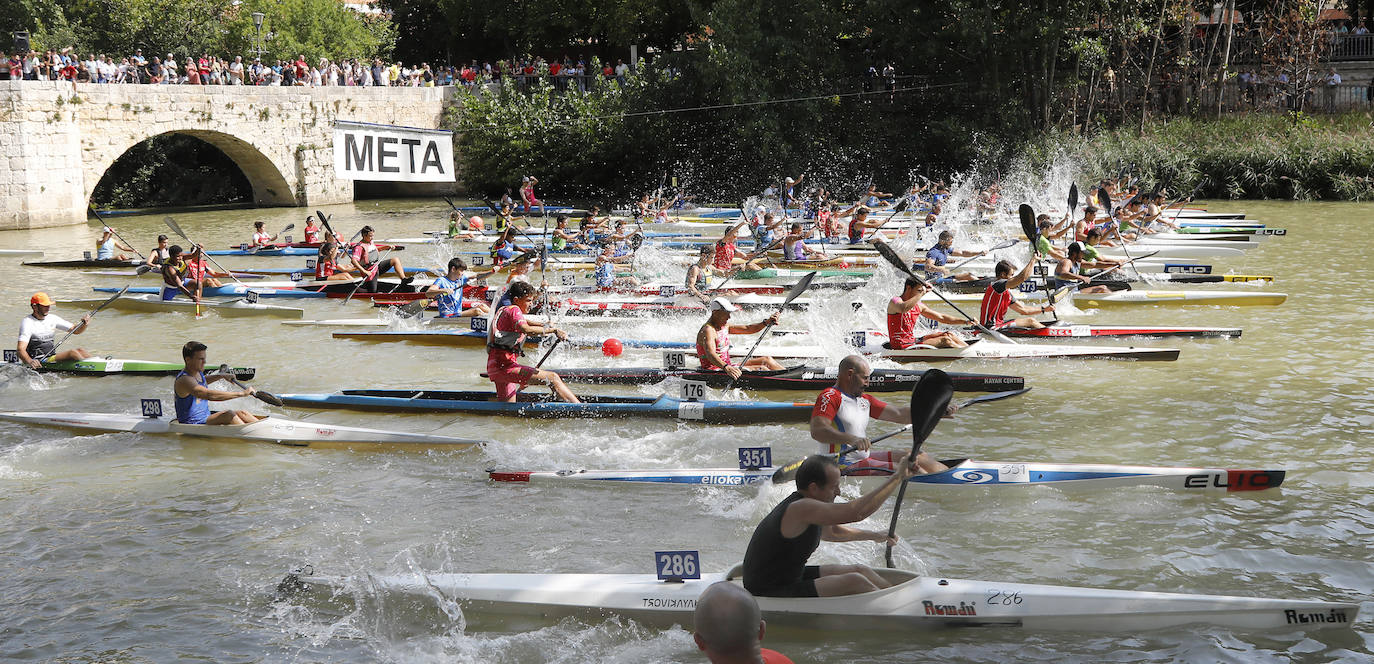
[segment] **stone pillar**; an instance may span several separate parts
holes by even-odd
[[[74,109],[81,103],[72,84],[60,82],[0,81],[0,230],[46,227],[85,223],[86,211],[79,128],[72,120]]]

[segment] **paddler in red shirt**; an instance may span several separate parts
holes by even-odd
[[[916,327],[920,317],[924,317],[934,321],[951,325],[959,325],[965,323],[963,319],[938,312],[924,306],[919,300],[928,292],[926,283],[918,279],[907,278],[902,294],[891,299],[887,306],[887,325],[889,341],[884,345],[893,350],[902,350],[921,344],[937,348],[961,348],[969,345],[955,333],[950,331],[932,331],[917,338]]]
[[[381,260],[379,249],[373,241],[375,230],[368,224],[361,229],[360,242],[354,246],[350,256],[354,264],[362,274],[365,281],[362,287],[363,292],[373,293],[377,291],[377,280],[381,274],[389,270],[394,272],[400,278],[402,286],[407,286],[413,281],[413,277],[407,277],[401,263],[397,257],[391,257]]]
[[[738,238],[738,230],[748,222],[741,221],[727,230],[724,237],[715,244],[715,255],[713,265],[717,268],[723,270],[732,270],[738,262],[743,270],[756,271],[762,269],[762,265],[755,260],[748,258],[737,258],[738,249],[735,244]]]
[[[993,329],[1012,327],[1036,329],[1045,327],[1042,323],[1029,315],[1055,311],[1052,305],[1041,306],[1033,309],[1015,301],[1013,294],[1017,289],[1029,276],[1036,259],[1032,259],[1013,277],[1014,266],[1007,260],[1000,260],[995,267],[995,281],[986,288],[980,306],[980,322],[986,327]],[[1025,317],[1009,320],[1005,318],[1008,309],[1024,315]]]
[[[777,322],[777,313],[762,321],[751,325],[729,325],[730,314],[740,309],[723,297],[715,297],[709,304],[710,318],[702,325],[696,336],[696,349],[701,368],[708,370],[722,370],[737,380],[743,370],[780,370],[785,368],[770,356],[753,356],[742,365],[735,365],[730,356],[730,334],[754,334]]]
[[[873,474],[853,472],[865,469],[893,470],[895,463],[905,457],[903,453],[891,451],[870,451],[871,445],[866,429],[870,418],[901,424],[911,424],[910,406],[893,406],[865,393],[872,371],[867,361],[859,355],[850,355],[840,361],[835,384],[820,393],[814,406],[810,420],[810,434],[820,445],[819,453],[825,455],[841,454],[839,462],[847,467],[846,474]],[[916,460],[918,473],[934,473],[949,469],[943,464],[921,451]]]
[[[566,334],[555,326],[531,324],[524,316],[529,310],[536,292],[533,286],[527,282],[516,282],[510,288],[507,294],[513,304],[498,309],[492,324],[488,327],[487,342],[488,355],[487,366],[487,375],[496,385],[497,401],[514,402],[520,389],[531,383],[551,386],[564,402],[581,403],[556,373],[519,364],[518,360],[523,354],[523,347],[527,335],[555,334],[560,340],[566,340]]]
[[[306,220],[304,231],[304,242],[308,244],[318,244],[320,241],[320,227],[316,224],[318,223],[314,215],[309,215]]]

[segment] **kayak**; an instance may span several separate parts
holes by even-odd
[[[326,293],[291,288],[281,289],[264,286],[246,286],[239,284],[229,284],[218,287],[204,287],[201,293],[203,298],[220,297],[244,297],[251,292],[262,298],[288,298],[295,299],[328,298]],[[161,293],[161,287],[131,287],[126,291],[132,295],[149,295],[155,297]],[[113,293],[122,292],[123,288],[105,287],[93,287],[94,292]]]
[[[640,385],[655,384],[671,378],[705,383],[710,387],[721,388],[730,383],[730,376],[720,371],[693,369],[667,369],[648,367],[627,367],[623,368],[559,368],[555,371],[565,382],[574,383]],[[798,366],[774,371],[744,371],[734,385],[746,389],[801,390],[820,390],[835,384],[838,367]],[[955,390],[990,392],[1020,389],[1024,387],[1025,377],[993,374],[949,372]],[[869,392],[910,392],[925,370],[873,369],[870,381],[864,388]]]
[[[0,257],[43,257],[44,251],[23,249],[0,249]]]
[[[1121,269],[1104,276],[1117,277],[1110,279],[1095,280],[1092,285],[1103,285],[1115,291],[1129,289],[1135,284],[1153,285],[1158,283],[1177,284],[1222,283],[1246,283],[1254,281],[1273,281],[1272,275],[1200,274],[1186,274],[1174,273],[1150,276],[1145,278],[1129,277],[1121,274]],[[965,281],[958,281],[947,278],[928,280],[944,293],[977,293],[981,295],[994,280],[994,277],[983,277]],[[1032,277],[1024,281],[1020,289],[1022,293],[1032,294],[1046,287],[1044,277]]]
[[[735,274],[735,280],[755,280],[785,278],[800,278],[810,273],[812,270],[785,268],[767,268],[756,271],[741,271]],[[826,277],[871,277],[874,269],[823,269],[816,271],[817,278]]]
[[[1137,466],[1106,464],[1063,464],[1024,462],[978,461],[964,458],[940,461],[950,470],[913,476],[908,481],[913,487],[1016,486],[1044,485],[1064,489],[1093,489],[1132,486],[1150,486],[1193,492],[1232,492],[1265,490],[1281,486],[1287,471]],[[727,468],[692,469],[510,471],[492,469],[487,471],[490,480],[500,482],[554,483],[576,481],[615,483],[745,486],[771,483],[776,467],[753,469]],[[862,480],[862,491],[868,491],[886,481],[886,475],[845,474]]]
[[[874,570],[892,584],[889,588],[853,595],[818,598],[755,598],[768,625],[843,632],[880,631],[890,634],[914,628],[992,626],[1050,630],[1126,632],[1208,624],[1242,629],[1286,632],[1326,628],[1351,628],[1359,611],[1359,603],[1136,591],[1008,582],[993,582],[918,575],[909,571],[881,568]],[[366,587],[368,594],[399,595],[426,601],[461,602],[466,613],[511,613],[551,619],[574,616],[600,620],[613,613],[656,626],[690,625],[698,597],[709,585],[722,581],[741,583],[742,565],[723,573],[701,573],[699,579],[661,581],[656,574],[407,573],[392,575],[369,575],[364,579],[319,575],[311,569],[289,573],[278,586],[279,593],[329,601]]]
[[[100,358],[92,357],[82,360],[72,360],[59,362],[45,361],[38,372],[43,373],[66,373],[75,375],[94,376],[128,375],[133,376],[173,376],[184,370],[184,364],[180,362],[167,362],[107,357]],[[243,381],[251,380],[255,375],[255,368],[237,367],[231,369],[237,379]],[[16,350],[6,349],[3,354],[4,364],[19,366]]]
[[[280,246],[282,247],[240,248],[224,250],[209,250],[204,253],[209,256],[245,256],[268,257],[297,256],[313,256],[318,254],[318,248],[312,247]],[[391,246],[378,244],[378,250],[383,251],[401,251],[406,248],[402,245]]]
[[[419,434],[310,422],[295,421],[273,416],[246,425],[222,425],[182,424],[169,418],[119,414],[52,412],[0,412],[0,419],[40,426],[48,426],[98,432],[127,432],[153,434],[173,434],[200,437],[224,438],[255,442],[264,442],[296,447],[372,449],[430,449],[463,450],[489,441],[428,434]]]
[[[487,347],[487,333],[470,330],[449,330],[374,331],[332,332],[332,338],[376,342],[406,342],[433,345],[471,347]],[[685,350],[696,348],[694,342],[680,342],[649,340],[618,339],[624,348],[635,348]],[[600,338],[581,338],[569,337],[565,343],[577,348],[600,348],[606,339]],[[526,348],[536,348],[540,346],[540,340],[536,338],[527,338],[525,344]]]
[[[1098,307],[1140,304],[1224,305],[1235,306],[1274,306],[1282,304],[1287,298],[1286,294],[1276,292],[1246,291],[1194,290],[1185,291],[1139,290],[1132,289],[1102,294],[1089,294],[1073,293],[1074,306]]]
[[[1131,325],[1121,326],[1074,324],[1062,321],[1040,328],[1003,327],[996,330],[1010,337],[1038,337],[1063,338],[1138,336],[1207,338],[1239,338],[1243,331],[1239,328],[1152,326]],[[969,332],[976,331],[970,327]]]
[[[213,312],[224,317],[245,317],[260,316],[286,318],[303,318],[304,309],[256,303],[250,303],[244,300],[222,301],[201,301],[198,306],[194,301],[181,299],[166,301],[162,300],[156,295],[146,295],[124,296],[115,299],[109,306],[119,310],[141,312],[176,312],[196,314],[198,309],[202,312]],[[61,304],[82,307],[94,307],[103,304],[103,300],[61,300]]]
[[[599,395],[580,395],[581,403],[554,401],[546,394],[519,393],[517,402],[496,401],[495,392],[422,390],[345,390],[332,394],[278,394],[288,407],[335,408],[389,412],[463,412],[476,414],[548,418],[581,417],[647,417],[718,423],[801,422],[809,420],[813,404],[809,402],[735,401],[685,401],[666,395],[646,397]]]
[[[937,348],[921,345],[912,348],[897,350],[884,348],[880,345],[865,345],[864,354],[900,362],[951,361],[961,359],[1003,359],[1048,358],[1101,359],[1151,361],[1175,361],[1181,350],[1170,348],[1144,348],[1086,345],[1059,345],[1032,343],[1010,344],[982,339],[973,339],[966,348]]]
[[[100,259],[82,259],[78,260],[32,261],[22,262],[23,266],[58,268],[133,268],[144,263],[139,260]]]

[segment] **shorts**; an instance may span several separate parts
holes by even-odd
[[[751,590],[751,593],[757,596],[772,597],[818,597],[815,580],[820,577],[820,567],[815,565],[809,565],[804,567],[802,579],[779,587],[757,591]]]
[[[894,451],[872,451],[868,457],[857,459],[845,465],[843,474],[847,476],[880,476],[891,475],[894,471],[893,466],[900,457],[894,458]]]
[[[489,364],[487,368],[488,377],[496,386],[497,397],[501,400],[508,400],[514,397],[519,390],[527,385],[529,380],[539,371],[531,367],[515,364],[500,366],[493,366]]]

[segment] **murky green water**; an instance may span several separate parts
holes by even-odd
[[[702,661],[686,630],[652,631],[626,621],[545,623],[532,631],[468,631],[462,612],[414,614],[380,599],[347,616],[327,615],[308,605],[273,604],[273,587],[285,571],[304,562],[331,574],[379,574],[404,571],[649,572],[653,550],[699,549],[708,570],[739,561],[754,525],[786,490],[490,486],[481,469],[495,465],[530,469],[730,466],[740,445],[769,445],[784,459],[812,450],[804,424],[717,427],[649,421],[534,422],[435,415],[378,416],[338,411],[308,414],[314,420],[495,439],[488,450],[449,455],[320,451],[131,435],[82,436],[6,423],[0,429],[0,646],[5,660],[232,661]],[[1275,274],[1272,288],[1291,294],[1280,308],[1151,307],[1102,311],[1084,321],[1243,327],[1243,339],[1136,343],[1182,348],[1178,363],[982,362],[951,369],[1023,374],[1035,390],[1020,399],[983,406],[942,423],[926,447],[945,457],[1289,469],[1283,490],[1259,494],[1195,495],[1146,489],[1073,492],[1039,489],[911,492],[901,516],[900,565],[946,576],[1134,589],[1353,600],[1372,610],[1374,503],[1367,438],[1374,421],[1374,369],[1364,287],[1374,276],[1366,227],[1374,204],[1218,203],[1213,210],[1238,210],[1290,231],[1237,260],[1216,261],[1223,272]],[[481,387],[482,351],[333,341],[327,328],[289,328],[268,320],[167,317],[107,311],[79,343],[99,355],[174,360],[187,338],[205,340],[216,359],[258,367],[257,386],[279,392],[329,391],[347,387]],[[1366,612],[1352,630],[1266,634],[1201,627],[1112,636],[991,629],[872,636],[771,633],[766,643],[799,661],[1369,661],[1374,654],[1374,629]],[[15,379],[0,388],[1,409],[135,412],[140,396],[169,398],[171,379]],[[91,285],[120,286],[123,280],[21,266],[7,257],[0,317],[15,329],[35,289],[61,297],[91,297]],[[372,223],[384,239],[440,227],[442,203],[370,201],[328,209],[341,231]],[[178,214],[185,229],[211,247],[246,240],[255,219],[277,228],[305,217],[299,209]],[[96,238],[96,225],[0,234],[0,248],[39,247],[49,259],[74,258]],[[823,544],[820,560],[879,564],[883,551],[873,543]],[[327,301],[275,302],[305,308],[307,319],[369,316],[366,304]],[[117,219],[121,233],[145,251],[164,227],[159,216]],[[697,322],[618,329],[621,337],[686,338]],[[836,340],[847,320],[799,314],[786,323]],[[609,362],[604,357],[559,353],[555,366]],[[433,261],[432,249],[412,248],[401,255],[408,265]],[[230,265],[303,263],[304,259],[223,259]],[[887,298],[892,284],[874,284],[864,300]],[[876,514],[870,527],[885,525],[890,506]],[[767,396],[810,400],[809,392]]]

